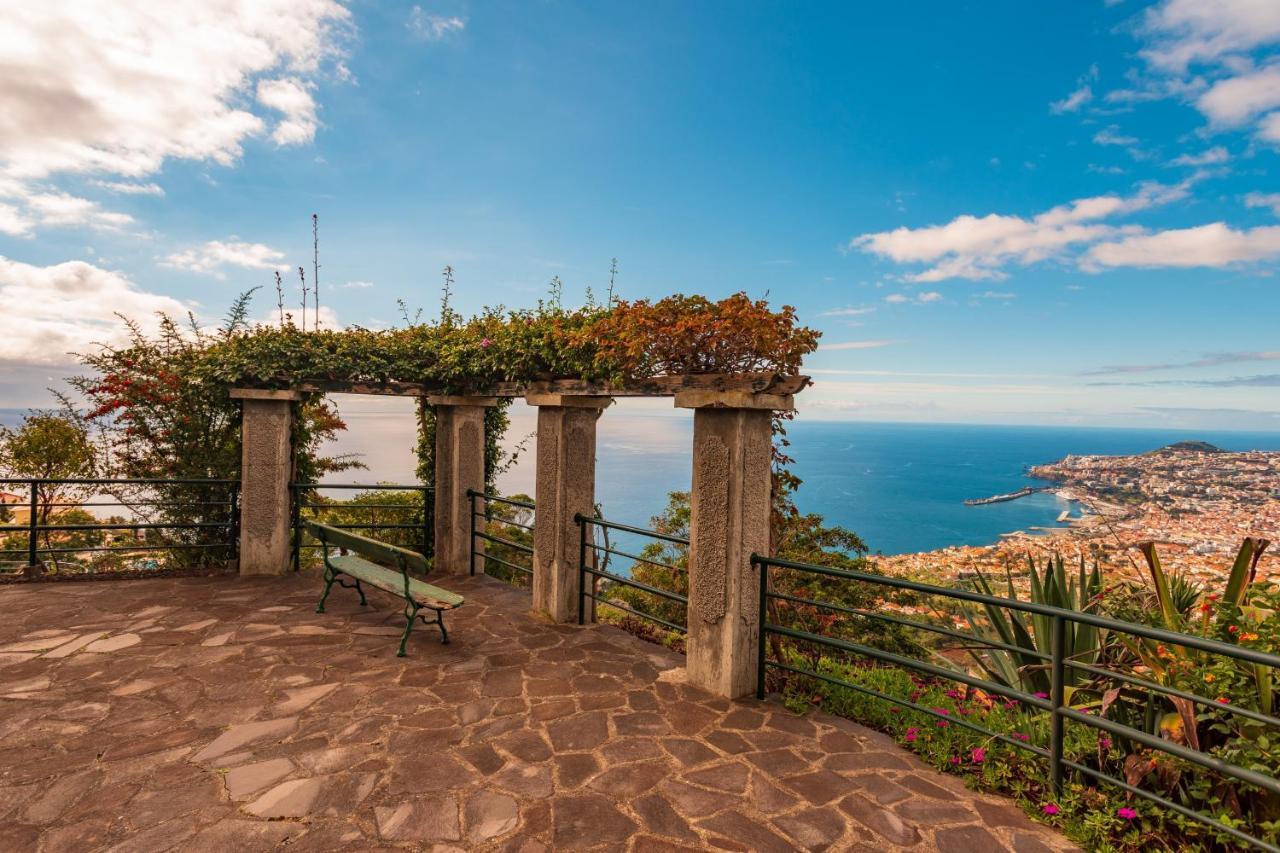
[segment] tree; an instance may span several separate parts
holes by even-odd
[[[37,523],[45,528],[54,516],[60,515],[93,492],[93,485],[49,481],[92,478],[98,469],[100,455],[86,427],[71,413],[33,412],[25,417],[17,430],[0,427],[0,470],[9,478],[41,481],[36,484],[36,505]],[[52,547],[49,531],[43,531],[44,547],[48,549]],[[56,555],[50,554],[55,567],[57,563]]]

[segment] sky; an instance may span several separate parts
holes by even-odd
[[[0,1],[0,408],[47,405],[80,351],[122,338],[121,313],[148,326],[158,311],[217,322],[237,294],[257,286],[253,314],[266,322],[276,315],[274,272],[282,272],[292,308],[299,301],[298,265],[312,278],[312,213],[319,219],[322,322],[382,328],[438,312],[442,268],[454,268],[456,311],[532,305],[559,276],[567,303],[607,290],[613,258],[621,298],[739,292],[793,305],[824,337],[805,367],[817,383],[797,399],[803,418],[1280,430],[1280,180],[1280,3],[1269,0],[846,3],[390,2],[319,0],[116,0]]]

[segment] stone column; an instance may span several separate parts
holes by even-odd
[[[695,409],[690,533],[687,668],[689,682],[726,698],[739,698],[755,691],[759,618],[759,569],[749,562],[752,552],[767,554],[770,548],[771,476],[771,412],[792,408],[791,396],[726,392],[678,392],[675,406]]]
[[[291,498],[289,485],[293,469],[291,438],[292,405],[301,398],[300,392],[284,390],[231,389],[231,397],[242,401],[242,464],[241,473],[239,570],[241,575],[280,575],[289,571],[291,559]]]
[[[436,422],[434,504],[434,550],[433,571],[445,574],[469,574],[471,570],[471,507],[468,490],[483,492],[485,487],[485,408],[497,404],[499,398],[471,396],[428,396],[428,404],[434,407]],[[477,512],[483,509],[483,500],[476,500]],[[476,551],[483,552],[481,544],[477,542]]]
[[[527,404],[538,407],[533,570],[533,607],[557,622],[576,621],[578,614],[580,586],[580,532],[574,514],[594,515],[595,500],[596,423],[604,408],[612,403],[612,397],[530,393],[526,397]]]

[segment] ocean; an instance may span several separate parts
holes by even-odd
[[[1280,450],[1280,433],[1193,431],[1170,429],[1132,429],[797,421],[788,426],[796,472],[805,481],[797,495],[798,507],[858,533],[874,552],[892,554],[932,550],[952,545],[980,545],[995,542],[1001,533],[1053,525],[1067,504],[1051,494],[1039,493],[1013,501],[975,507],[964,506],[964,500],[1011,492],[1036,482],[1025,476],[1028,466],[1056,461],[1068,454],[1133,454],[1184,440],[1203,440],[1229,450]],[[607,519],[643,526],[665,506],[668,492],[690,488],[692,417],[614,409],[605,412],[598,425],[597,498]],[[338,475],[350,482],[413,482],[413,423],[411,407],[389,403],[372,411],[359,400],[341,410],[350,428],[333,449],[361,454],[369,470]],[[503,494],[533,493],[533,447],[531,441],[515,465],[499,479]],[[516,444],[534,430],[534,414],[519,404],[513,408],[508,444]]]

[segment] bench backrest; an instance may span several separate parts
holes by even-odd
[[[334,547],[344,548],[372,561],[399,569],[402,564],[410,570],[425,574],[429,570],[426,558],[420,553],[386,543],[342,529],[312,521],[304,521],[306,530],[324,545]]]

